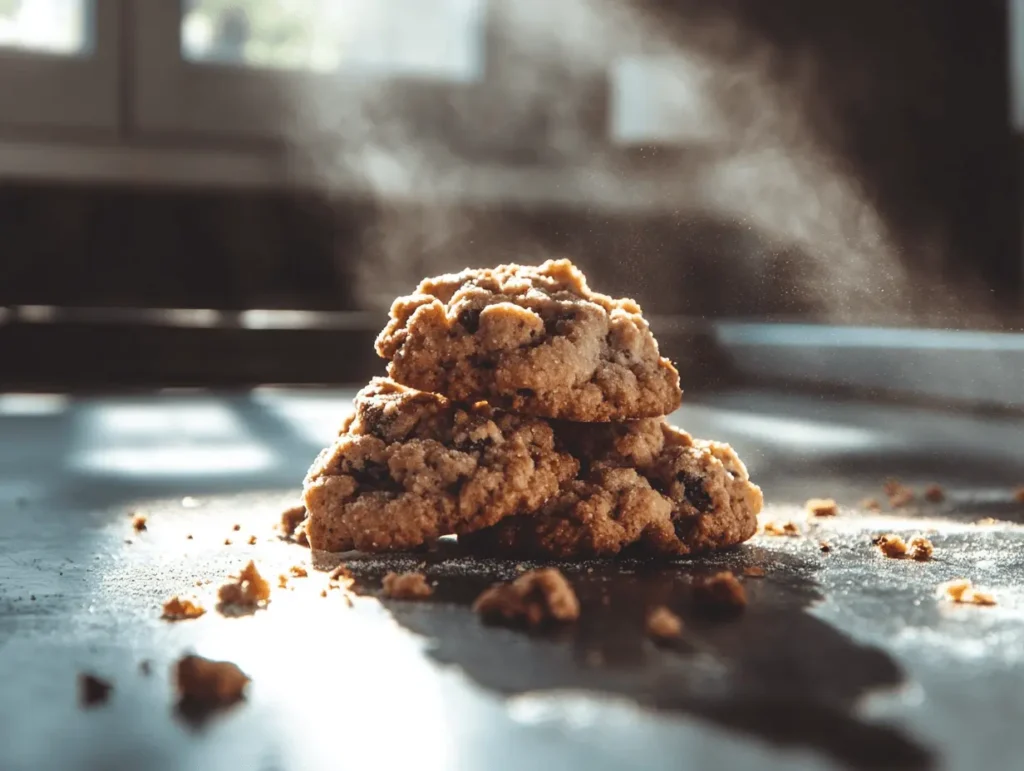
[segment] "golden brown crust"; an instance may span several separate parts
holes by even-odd
[[[421,390],[438,393],[458,401],[484,401],[519,414],[588,422],[636,419],[667,414],[678,408],[681,398],[678,374],[668,359],[663,358],[638,305],[630,299],[614,299],[590,290],[582,273],[567,260],[555,260],[538,266],[504,265],[491,269],[473,269],[423,280],[412,295],[395,300],[390,322],[377,338],[378,355],[389,360],[388,373],[396,381]]]
[[[578,464],[570,455],[556,450],[554,434],[549,424],[541,420],[496,412],[486,405],[457,405],[440,396],[414,391],[385,379],[374,379],[355,399],[356,412],[345,424],[339,438],[319,455],[307,475],[303,500],[308,511],[307,532],[311,548],[327,551],[408,549],[447,534],[473,532],[520,511],[535,511],[577,473]]]
[[[613,555],[628,547],[659,555],[686,555],[723,548],[743,542],[756,533],[757,515],[764,501],[760,489],[750,481],[745,467],[728,445],[698,440],[660,420],[645,420],[627,424],[561,425],[557,429],[560,440],[579,458],[585,476],[568,484],[535,515],[513,517],[462,539],[472,547],[496,553],[567,559]]]

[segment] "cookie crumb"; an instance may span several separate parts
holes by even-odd
[[[697,580],[693,586],[693,596],[696,603],[707,610],[722,611],[738,611],[743,609],[747,603],[746,593],[742,585],[731,571],[722,571],[713,575]]]
[[[189,540],[193,540],[193,535],[190,533],[186,535],[186,539]]]
[[[278,578],[278,584],[279,588],[287,588],[288,582],[288,577],[284,574],[280,574]]]
[[[254,535],[250,535],[248,542],[249,545],[255,545],[257,542],[257,537]]]
[[[865,498],[860,503],[860,507],[872,512],[881,512],[881,506],[877,499],[871,498]]]
[[[887,491],[890,505],[894,508],[902,508],[907,506],[915,500],[915,496],[914,491],[910,488],[897,483],[896,487],[890,488],[891,492]]]
[[[325,598],[327,597],[327,591],[326,589],[322,589],[320,593],[320,597]]]
[[[229,538],[225,538],[224,543],[225,546],[229,546],[232,545],[232,540]]]
[[[233,525],[232,530],[236,532],[240,531],[241,529],[241,525],[237,523]]]
[[[946,496],[943,487],[937,484],[931,484],[923,491],[923,497],[928,501],[934,503],[940,503],[944,501]]]
[[[218,598],[223,605],[233,605],[243,607],[254,608],[266,603],[270,597],[270,585],[257,570],[254,562],[250,561],[233,582],[222,585],[218,591]]]
[[[389,572],[383,579],[383,595],[395,599],[419,599],[431,596],[434,589],[426,582],[425,576],[421,573],[415,572],[401,573]]]
[[[799,536],[800,532],[799,527],[791,521],[780,522],[772,520],[764,524],[764,534],[775,536]]]
[[[88,708],[106,704],[114,687],[111,682],[88,673],[79,673],[78,680],[79,703],[83,707]]]
[[[812,498],[807,501],[805,505],[805,509],[810,516],[819,517],[830,517],[838,515],[839,509],[837,502],[833,499],[827,498]]]
[[[682,635],[683,625],[681,619],[665,606],[658,606],[649,613],[646,619],[646,631],[649,637],[659,642],[665,642],[677,639]]]
[[[206,610],[198,601],[191,598],[184,598],[175,596],[164,603],[162,618],[173,621],[192,619],[197,618],[205,614]]]
[[[300,578],[304,578],[308,576],[308,571],[303,567],[298,565],[294,565],[290,567],[289,571],[293,577]]]
[[[932,558],[934,551],[934,547],[931,541],[923,535],[919,535],[912,538],[908,545],[910,552],[910,556],[917,561],[928,561]]]
[[[829,542],[825,541],[819,541],[819,551],[822,553],[830,553],[833,548]]]
[[[296,530],[294,536],[294,541],[300,545],[308,548],[309,546],[308,536],[304,525],[300,525]]]
[[[746,577],[755,577],[757,578],[764,577],[766,573],[763,567],[759,566],[749,566],[743,569],[743,575]]]
[[[231,662],[210,660],[196,655],[186,655],[178,661],[175,668],[175,681],[177,690],[182,699],[208,707],[217,707],[230,705],[242,699],[250,678],[242,672],[238,666]]]
[[[882,486],[883,492],[890,497],[905,487],[899,480],[893,477],[889,477],[884,482]]]
[[[350,581],[354,578],[345,564],[339,564],[329,575],[329,580],[334,581]]]
[[[299,504],[288,508],[281,513],[280,520],[280,525],[281,529],[285,535],[290,537],[295,535],[296,530],[300,524],[306,517],[307,512],[304,505]]]
[[[875,544],[886,557],[897,559],[907,556],[907,545],[903,538],[899,535],[891,533],[879,536],[875,540]]]
[[[579,619],[580,606],[574,590],[561,572],[554,568],[542,568],[527,571],[510,583],[497,584],[484,591],[473,604],[473,610],[489,622],[523,623],[533,628],[547,621],[570,622]]]
[[[972,604],[990,606],[997,604],[993,595],[975,588],[970,580],[961,578],[944,583],[939,586],[939,593],[946,599],[959,604]]]
[[[143,514],[134,514],[132,522],[133,529],[137,532],[142,532],[147,530],[148,517]]]

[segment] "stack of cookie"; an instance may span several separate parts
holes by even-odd
[[[377,352],[388,361],[389,378],[376,378],[355,398],[355,408],[335,441],[314,462],[305,480],[306,531],[311,548],[329,551],[410,549],[450,534],[486,553],[569,559],[635,552],[676,557],[735,545],[754,535],[763,495],[729,445],[694,439],[663,417],[678,408],[681,398],[678,373],[663,357],[637,303],[592,292],[581,272],[565,259],[535,267],[507,265],[424,280],[413,294],[394,301],[390,322],[377,339]]]

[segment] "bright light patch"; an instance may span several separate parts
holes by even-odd
[[[50,394],[9,393],[0,395],[0,416],[42,416],[58,414],[65,410],[69,402],[68,396],[63,394]]]
[[[78,455],[74,464],[76,468],[94,473],[119,475],[180,476],[218,475],[233,473],[257,472],[271,467],[274,457],[269,450],[259,445],[243,444],[204,444],[200,446],[184,445],[175,447],[159,446],[142,448],[126,447],[111,447],[84,451]]]

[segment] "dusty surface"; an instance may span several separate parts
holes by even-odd
[[[812,494],[833,497],[844,510],[792,537],[757,536],[734,551],[662,564],[626,559],[559,565],[581,602],[578,622],[535,631],[484,625],[470,607],[482,590],[544,563],[473,558],[440,551],[377,557],[345,556],[356,594],[339,587],[319,595],[334,564],[274,534],[282,510],[296,499],[295,481],[337,429],[354,393],[269,391],[235,396],[184,394],[34,403],[22,414],[0,398],[0,568],[0,767],[12,771],[42,768],[96,769],[317,771],[338,768],[340,736],[352,767],[465,768],[623,768],[641,756],[649,769],[726,768],[747,771],[874,769],[883,757],[893,768],[962,770],[1015,768],[1024,749],[1024,704],[1024,507],[1012,497],[1024,476],[1024,422],[1005,416],[991,419],[745,392],[692,401],[672,420],[698,434],[731,442],[765,492],[768,519],[803,519],[803,504]],[[184,591],[210,603],[220,583],[250,560],[274,578],[299,563],[310,571],[255,615],[228,618],[214,613],[177,625],[159,619],[162,602]],[[176,661],[189,652],[238,665],[251,679],[245,699],[195,732],[177,716],[171,672]],[[742,577],[749,566],[764,569],[764,578],[742,578],[748,605],[736,618],[706,618],[692,606],[692,581],[725,569]],[[940,479],[947,495],[941,505],[924,501],[881,515],[858,507],[892,473],[917,490]],[[427,602],[378,600],[381,578],[389,572],[421,571],[438,587]],[[936,547],[931,561],[881,559],[870,538],[889,531],[907,539],[924,532]],[[680,646],[654,646],[645,630],[647,608],[671,607],[687,630]],[[85,671],[115,683],[113,697],[97,710],[79,708],[77,676]],[[999,603],[986,608],[938,598],[937,586],[964,577]],[[236,521],[260,541],[224,548],[221,541]],[[126,513],[137,508],[149,513],[149,530],[135,538]],[[335,663],[306,675],[312,661]]]
[[[661,354],[639,306],[633,300],[612,298],[590,290],[583,275],[568,260],[556,260],[534,267],[506,265],[493,269],[470,270],[423,280],[412,295],[396,299],[392,306],[390,322],[377,339],[377,352],[389,361],[388,374],[397,381],[420,390],[440,393],[459,401],[484,400],[522,414],[579,421],[617,421],[665,415],[678,408],[681,397],[678,372]]]

